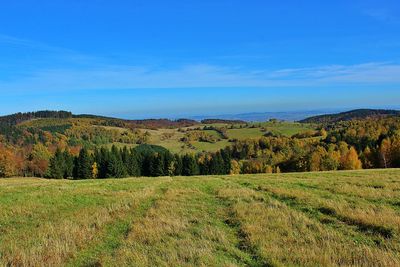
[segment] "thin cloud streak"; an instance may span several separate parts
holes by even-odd
[[[0,81],[0,91],[58,91],[102,89],[135,89],[158,88],[203,88],[210,87],[214,88],[225,87],[260,87],[264,88],[331,85],[342,84],[378,85],[383,84],[400,84],[400,65],[391,63],[368,63],[355,65],[335,65],[310,68],[286,69],[272,71],[266,70],[249,71],[241,68],[234,68],[202,64],[189,65],[169,70],[160,70],[137,66],[111,66],[82,70],[52,69],[37,71],[13,81]]]
[[[389,23],[399,23],[399,18],[394,15],[387,9],[370,9],[364,11],[364,14],[378,21]]]

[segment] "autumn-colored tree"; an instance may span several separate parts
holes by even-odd
[[[281,170],[279,166],[276,166],[275,171],[275,173],[279,174],[280,172],[281,174]]]
[[[31,152],[29,156],[28,169],[33,176],[44,177],[46,174],[48,169],[49,163],[50,157],[51,159],[51,154],[48,150],[43,144],[39,143],[38,143],[33,146],[33,147]]]
[[[327,153],[325,149],[323,147],[319,146],[318,146],[316,150],[311,154],[310,159],[310,168],[309,166],[310,171],[319,171],[323,170],[322,163],[323,159],[326,157]]]
[[[1,145],[0,146],[0,177],[8,177],[16,175],[16,168],[15,164],[14,155],[12,151]]]
[[[241,167],[238,161],[234,160],[231,160],[231,165],[230,174],[233,175],[240,174],[241,170]]]
[[[360,156],[360,160],[362,161],[363,168],[365,169],[369,169],[373,167],[373,154],[370,148],[367,146],[361,154]]]
[[[264,171],[266,173],[273,173],[273,169],[270,165],[266,165],[268,166],[265,166]]]
[[[392,161],[391,152],[391,148],[392,144],[390,139],[388,138],[387,138],[383,140],[380,146],[379,153],[381,161],[381,165],[383,168],[387,168],[391,167],[391,159]]]
[[[96,162],[95,161],[92,165],[92,178],[94,179],[98,178],[98,176],[99,172],[98,167]]]
[[[355,170],[360,169],[362,168],[362,164],[354,147],[351,147],[347,153],[345,157],[345,160],[343,164],[343,168],[346,170]]]

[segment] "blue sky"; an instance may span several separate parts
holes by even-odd
[[[283,111],[367,107],[400,107],[400,3],[395,0],[277,1],[240,1],[234,0],[170,1],[76,0],[20,0],[1,3],[0,13],[0,114],[43,109],[64,109],[79,113],[90,113],[130,118],[183,116],[271,111]]]

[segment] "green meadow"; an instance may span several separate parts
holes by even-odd
[[[7,266],[336,266],[400,266],[400,170],[380,170],[281,174],[226,176],[139,178],[96,180],[47,180],[35,178],[0,179],[0,266]]]

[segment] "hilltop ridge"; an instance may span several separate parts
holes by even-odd
[[[395,116],[400,115],[400,111],[396,110],[376,109],[357,109],[344,112],[333,114],[328,114],[315,116],[304,119],[298,122],[305,123],[332,123],[340,121],[345,121],[357,119],[364,119],[372,117],[378,117]]]

